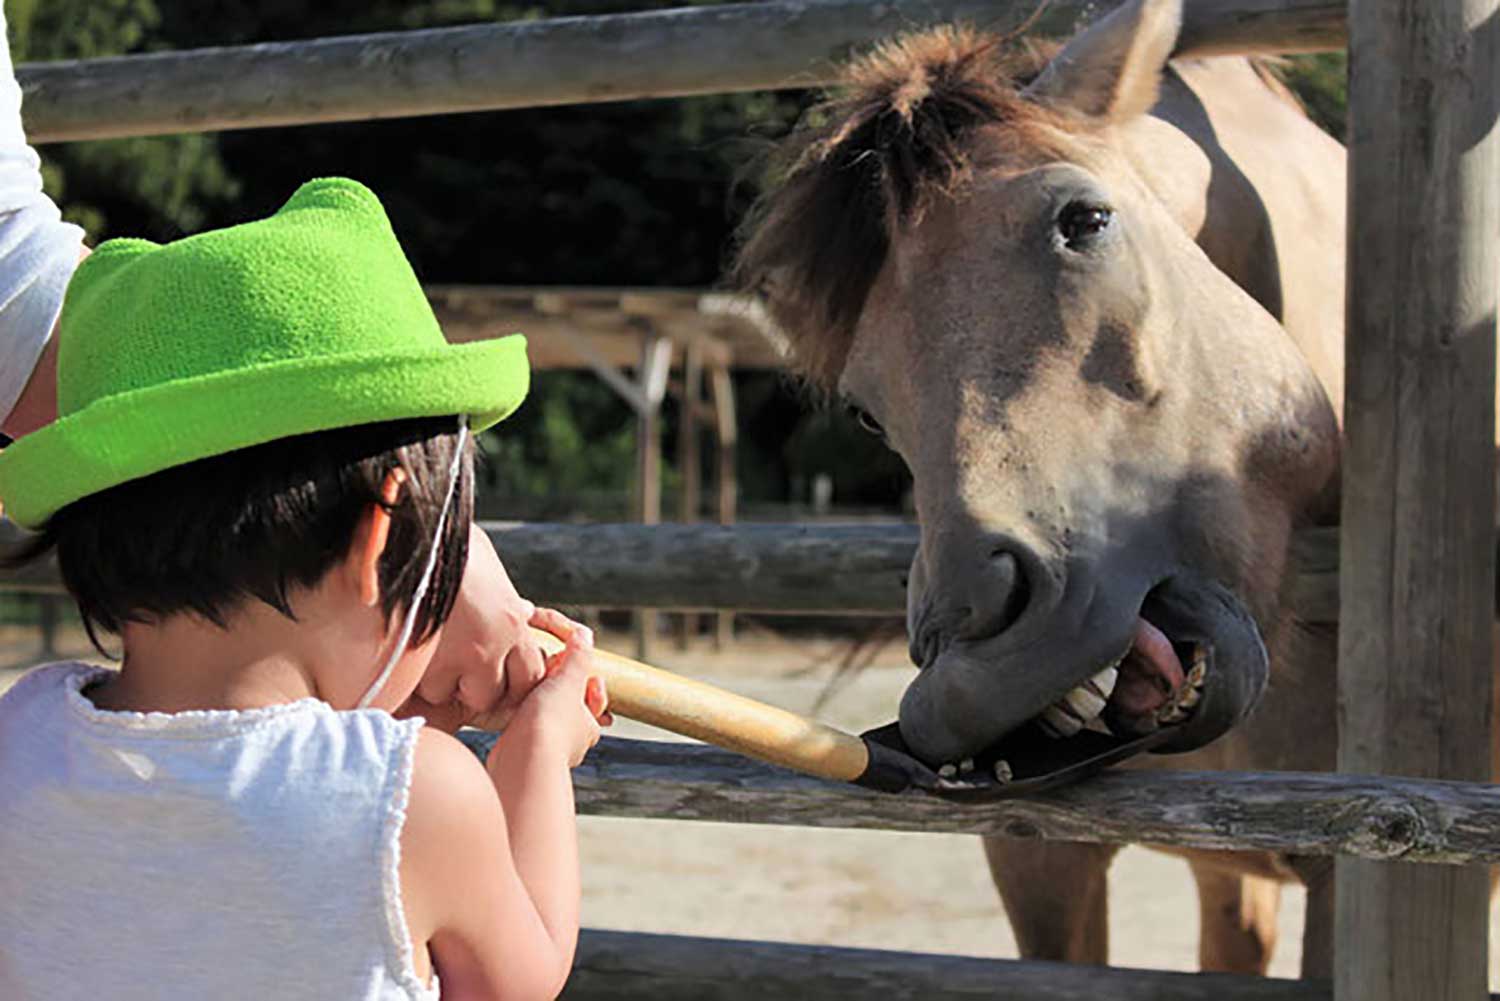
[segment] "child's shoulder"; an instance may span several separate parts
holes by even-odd
[[[410,853],[415,869],[425,868],[421,859],[430,849],[441,855],[460,855],[463,848],[482,845],[494,837],[497,824],[503,824],[504,815],[487,771],[471,751],[451,735],[425,726],[417,736],[412,762],[403,839],[403,854]],[[427,862],[439,868],[445,863],[436,855]]]
[[[38,703],[49,702],[60,704],[77,695],[87,684],[107,673],[109,669],[82,662],[66,661],[46,664],[30,669],[0,694],[0,718],[33,709]]]
[[[443,816],[465,812],[465,803],[475,798],[477,793],[487,793],[477,798],[484,800],[494,799],[493,788],[484,766],[466,746],[453,736],[431,727],[424,727],[418,732],[413,751],[408,812],[412,814],[421,813],[440,820]]]

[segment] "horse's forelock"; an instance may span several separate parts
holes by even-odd
[[[1052,148],[1062,132],[1056,117],[1020,96],[1016,83],[1033,76],[1045,60],[1036,48],[1002,47],[1002,40],[969,29],[949,26],[904,36],[883,44],[845,69],[838,92],[811,110],[796,130],[765,157],[766,188],[745,222],[732,276],[737,285],[761,295],[775,321],[790,339],[795,364],[816,387],[831,389],[841,370],[856,323],[896,232],[917,219],[935,199],[955,196],[973,175],[976,130],[987,126],[986,135],[999,147]]]

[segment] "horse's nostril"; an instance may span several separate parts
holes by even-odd
[[[938,652],[940,644],[940,638],[937,630],[930,622],[918,627],[912,637],[909,647],[909,654],[913,662],[919,669],[928,666],[935,658]]]
[[[918,598],[921,630],[938,636],[940,646],[952,641],[983,642],[1004,633],[1046,601],[1048,582],[1045,568],[1030,549],[1019,540],[1000,534],[956,534],[933,545],[922,555],[927,574]],[[932,650],[913,650],[931,655]]]
[[[997,632],[1010,628],[1023,614],[1030,600],[1031,587],[1021,563],[1013,553],[998,548],[991,556],[991,572],[993,577],[994,597],[997,608],[997,620],[994,624]]]

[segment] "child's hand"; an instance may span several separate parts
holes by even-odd
[[[538,620],[539,610],[517,593],[485,532],[476,525],[471,526],[468,561],[453,612],[444,627],[436,651],[415,692],[397,712],[398,716],[422,715],[435,727],[452,732],[465,725],[481,724],[493,729],[503,727],[517,706],[545,675],[545,658],[527,626],[534,623],[557,633],[555,626]]]
[[[570,768],[577,766],[599,739],[601,727],[612,723],[603,679],[590,675],[593,667],[593,635],[586,627],[575,626],[566,634],[566,648],[548,658],[545,678],[534,688],[517,709],[512,725],[497,744],[497,748],[508,740],[536,740],[563,752]]]

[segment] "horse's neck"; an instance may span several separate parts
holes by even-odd
[[[1142,177],[1213,262],[1284,325],[1323,384],[1337,411],[1342,401],[1343,361],[1345,169],[1343,148],[1320,130],[1248,61],[1237,57],[1175,62],[1153,115],[1128,131],[1124,146]]]

